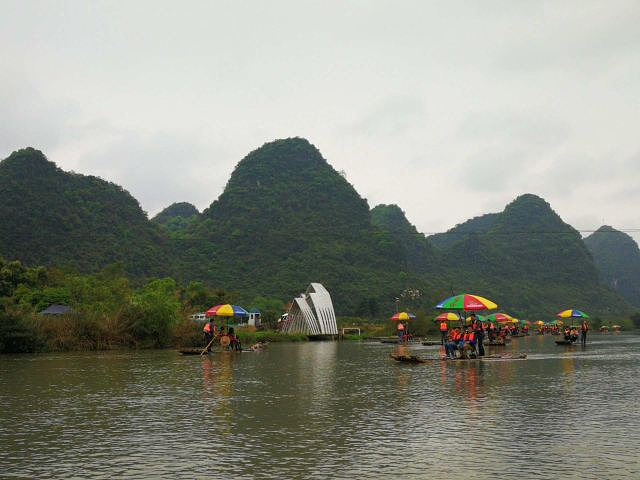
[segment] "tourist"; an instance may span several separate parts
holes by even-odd
[[[398,339],[401,343],[404,339],[405,331],[405,326],[402,321],[398,321],[397,328],[397,333]]]
[[[488,330],[489,330],[488,336],[490,342],[495,340],[496,336],[495,329],[496,328],[494,323],[490,321]]]
[[[443,346],[446,342],[448,335],[448,327],[447,322],[443,320],[440,324],[441,342]]]
[[[230,327],[228,332],[229,342],[229,349],[239,351],[243,348],[241,348],[241,344],[238,338],[236,337],[235,332],[233,327]]]
[[[463,348],[462,353],[464,353],[467,358],[472,358],[472,356],[475,356],[476,347],[476,343],[475,334],[469,325],[466,332],[463,337]]]
[[[574,343],[578,340],[578,332],[576,328],[574,327],[571,328],[570,336],[570,340],[573,344]]]
[[[445,354],[447,358],[455,358],[455,351],[457,350],[457,346],[459,331],[455,328],[449,333],[448,340],[445,344]]]
[[[581,342],[582,346],[585,346],[586,344],[587,333],[589,329],[588,325],[585,319],[583,319],[581,323]]]
[[[473,313],[471,316],[472,322],[471,326],[474,333],[474,338],[476,343],[477,349],[477,354],[481,357],[485,355],[483,343],[484,337],[484,326],[482,322],[478,321],[477,317]]]
[[[208,322],[204,324],[203,331],[205,339],[205,344],[208,348],[207,352],[211,352],[211,344],[215,334],[215,326],[212,318],[210,318]]]

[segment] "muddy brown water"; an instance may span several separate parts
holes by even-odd
[[[0,478],[293,478],[566,479],[640,478],[640,335],[593,334],[587,347],[557,347],[552,336],[519,338],[496,352],[527,352],[528,360],[477,362],[433,362],[425,364],[401,364],[388,357],[398,347],[372,342],[320,342],[273,344],[259,353],[215,354],[208,357],[182,356],[171,350],[155,351],[0,356]],[[440,347],[410,346],[410,353],[437,359]]]

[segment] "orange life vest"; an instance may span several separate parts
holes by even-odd
[[[398,323],[397,328],[398,332],[399,331],[405,330],[403,329],[405,328],[403,323]]]
[[[470,334],[469,333],[465,333],[463,337],[463,339],[466,343],[469,339]]]
[[[211,326],[209,322],[208,322],[204,324],[203,330],[204,332],[209,333],[211,332]]]
[[[448,329],[446,322],[442,321],[444,322],[441,322],[440,327],[440,331],[447,331]]]
[[[475,334],[474,332],[470,332],[468,337],[468,341],[471,342],[475,341]]]

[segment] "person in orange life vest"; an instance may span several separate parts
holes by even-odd
[[[464,349],[463,351],[467,353],[467,356],[470,356],[471,354],[475,354],[476,344],[475,334],[471,328],[472,327],[468,327],[466,332],[463,337],[464,345]]]
[[[405,334],[405,327],[403,323],[404,322],[398,321],[397,328],[397,334],[400,341],[402,341]]]
[[[484,337],[484,328],[483,323],[479,321],[473,312],[470,317],[471,319],[471,327],[475,335],[474,339],[476,343],[476,347],[478,352],[478,356],[484,356],[485,354],[483,343]]]
[[[571,328],[570,335],[570,340],[572,343],[577,341],[578,339],[578,332],[576,328],[574,327],[575,328]]]
[[[447,358],[455,358],[455,351],[458,347],[457,348],[459,334],[458,330],[455,328],[449,333],[448,340],[445,344],[445,353]]]
[[[495,324],[492,322],[490,322],[489,325],[489,332],[488,334],[490,342],[495,340]]]
[[[587,333],[589,329],[588,325],[585,319],[583,319],[581,323],[581,342],[582,346],[585,346],[586,344]]]
[[[447,337],[448,335],[448,327],[446,321],[442,321],[440,324],[441,342],[443,346],[446,342]]]
[[[210,353],[211,349],[211,345],[210,344],[215,334],[215,326],[211,317],[208,322],[204,324],[203,331],[205,339],[205,345],[209,345],[208,350]]]

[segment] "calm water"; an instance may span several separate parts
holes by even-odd
[[[0,477],[87,478],[139,477],[228,478],[424,478],[435,479],[574,478],[579,479],[640,478],[640,347],[640,336],[593,334],[587,347],[556,347],[551,336],[514,339],[509,349],[529,352],[529,360],[458,363],[398,364],[387,356],[396,347],[377,343],[330,343],[272,344],[264,352],[241,354],[214,354],[211,358],[183,357],[172,351],[69,354],[0,357]],[[419,355],[437,357],[437,347],[415,347]]]

